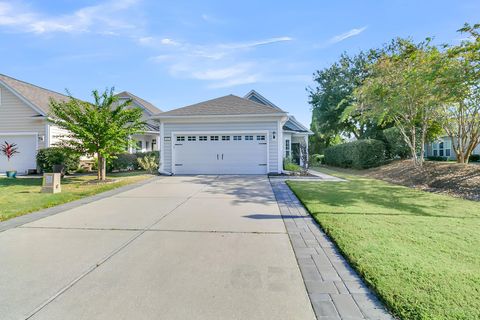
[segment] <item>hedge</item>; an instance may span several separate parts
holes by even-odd
[[[359,140],[329,147],[325,150],[324,159],[327,165],[349,168],[362,169],[379,166],[385,163],[386,155],[385,145],[382,141],[371,139]]]
[[[36,157],[37,162],[37,166],[40,172],[53,172],[53,165],[65,165],[65,171],[69,173],[76,171],[79,167],[80,163],[80,156],[60,147],[52,147],[39,150]]]
[[[116,158],[109,161],[107,165],[107,171],[111,172],[112,171],[119,171],[140,170],[141,168],[137,160],[138,158],[142,158],[146,156],[155,156],[158,163],[159,155],[159,151],[150,151],[152,152],[137,153],[131,154],[127,153],[121,154],[116,155]]]

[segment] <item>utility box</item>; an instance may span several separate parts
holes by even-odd
[[[44,173],[43,178],[43,182],[41,192],[44,193],[60,193],[61,191],[61,173]]]

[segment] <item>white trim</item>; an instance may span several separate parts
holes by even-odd
[[[45,125],[45,142],[44,140],[45,148],[46,148],[50,147],[50,143],[51,139],[50,134],[50,124],[47,122]]]
[[[242,134],[253,133],[265,134],[266,138],[267,165],[266,167],[267,175],[269,172],[269,156],[270,152],[269,147],[269,130],[245,130],[241,131],[229,130],[223,130],[219,131],[171,131],[171,170],[172,174],[175,174],[175,152],[174,148],[175,142],[174,138],[178,135],[195,134],[195,135],[206,134],[206,135],[213,134],[231,134],[238,133]]]
[[[164,138],[163,140],[164,132],[164,124],[162,121],[160,124],[159,142],[158,149],[159,147],[160,156],[159,160],[160,162],[159,169],[160,171],[164,171],[164,156],[165,152],[164,147]]]
[[[279,119],[278,124],[278,139],[277,139],[279,144],[277,149],[278,155],[277,167],[278,173],[282,173],[283,171],[283,133],[281,121]]]
[[[38,135],[38,132],[0,132],[0,135]]]
[[[160,114],[151,116],[150,118],[153,119],[179,119],[200,118],[222,118],[243,117],[264,117],[279,116],[283,116],[287,115],[286,111],[281,113],[261,114],[237,114],[233,115],[229,114],[219,115],[179,115],[175,116],[175,115],[171,116],[165,115]]]
[[[283,132],[295,134],[300,135],[312,135],[315,133],[311,132],[301,132],[290,130],[283,130]]]
[[[14,89],[12,88],[7,84],[4,81],[0,80],[0,84],[1,84],[4,86],[18,98],[28,105],[30,107],[43,116],[46,116],[46,114],[36,106],[24,97]]]

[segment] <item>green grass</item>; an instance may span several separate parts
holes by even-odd
[[[335,241],[345,256],[387,305],[393,313],[403,319],[480,319],[480,203],[446,196],[429,193],[347,173],[343,173],[321,168],[321,172],[351,179],[347,182],[311,182],[289,181],[288,184],[330,237]]]
[[[88,175],[66,178],[62,179],[62,192],[58,194],[50,194],[40,193],[42,181],[40,178],[22,178],[12,179],[0,178],[0,222],[5,220],[18,216],[42,209],[54,206],[96,194],[146,179],[151,176],[144,173],[132,172],[126,173],[111,174],[108,178],[113,178],[118,180],[117,182],[105,184],[94,184],[86,182],[96,179],[96,176]]]

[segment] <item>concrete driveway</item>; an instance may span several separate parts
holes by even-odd
[[[263,176],[210,176],[182,177],[160,177],[137,188],[11,229],[0,233],[0,319],[258,319],[315,319],[300,271],[268,179]]]

